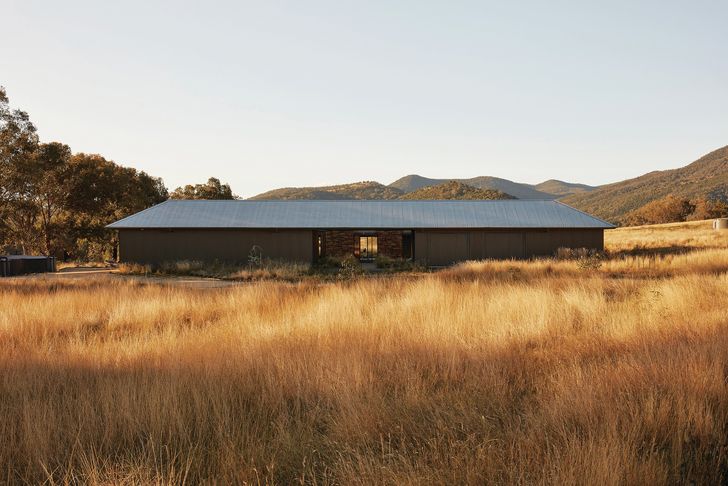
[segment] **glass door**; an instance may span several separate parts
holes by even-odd
[[[359,253],[361,261],[372,261],[376,259],[378,252],[377,236],[360,236],[359,247]]]

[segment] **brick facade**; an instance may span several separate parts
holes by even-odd
[[[353,254],[355,246],[355,242],[354,233],[350,231],[333,231],[325,231],[325,248],[324,252],[326,256],[337,257],[343,257]],[[356,239],[356,243],[358,246],[358,239]]]
[[[377,236],[378,254],[392,258],[402,258],[403,248],[402,243],[402,233],[399,231],[379,231],[371,233],[365,232],[331,230],[325,232],[325,248],[324,252],[326,256],[337,257],[344,257],[350,255],[359,256],[359,236]]]
[[[378,248],[379,254],[392,258],[402,258],[403,254],[402,242],[402,233],[398,231],[384,231],[382,232],[377,232],[378,241]]]

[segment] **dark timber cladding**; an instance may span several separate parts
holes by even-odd
[[[219,229],[143,229],[139,230],[119,230],[119,261],[124,262],[153,263],[184,260],[246,262],[253,246],[260,247],[264,257],[279,260],[305,262],[312,260],[312,232],[308,230],[284,230],[278,231]]]
[[[119,231],[119,260],[125,262],[160,263],[165,261],[188,260],[245,262],[253,248],[257,247],[265,259],[310,262],[323,258],[353,256],[366,262],[382,257],[413,259],[432,266],[446,265],[462,260],[492,258],[524,258],[553,255],[559,247],[603,249],[603,230],[613,225],[554,201],[505,200],[501,201],[167,201],[108,226]]]
[[[529,229],[524,231],[502,230],[465,230],[461,231],[441,230],[424,230],[415,233],[415,259],[434,266],[448,265],[458,261],[489,259],[521,259],[536,256],[552,256],[560,248],[583,248],[603,250],[603,229],[547,229],[539,230]]]

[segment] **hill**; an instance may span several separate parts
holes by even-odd
[[[316,200],[339,200],[392,199],[396,199],[405,193],[395,188],[390,187],[374,181],[363,181],[354,183],[329,186],[317,187],[286,188],[276,189],[251,197],[252,200],[268,200],[272,199],[291,200],[295,199]]]
[[[651,202],[664,198],[669,195],[693,200],[702,198],[709,199],[728,200],[728,145],[712,152],[682,168],[651,172],[635,178],[602,186],[595,190],[579,194],[573,194],[563,198],[563,202],[577,208],[613,222],[625,222],[626,216]]]
[[[397,199],[406,194],[428,187],[438,186],[454,181],[473,188],[488,191],[497,191],[487,196],[498,196],[496,193],[504,193],[518,199],[557,199],[567,195],[592,191],[594,187],[582,184],[571,183],[552,179],[537,185],[519,183],[496,177],[482,176],[466,179],[436,179],[415,175],[408,175],[386,186],[376,181],[366,181],[347,184],[317,187],[293,187],[276,189],[251,197],[254,200],[279,199],[308,199],[323,200],[346,199]],[[486,197],[474,196],[473,199],[490,198]],[[480,196],[486,196],[485,192]]]
[[[483,176],[467,179],[433,179],[424,177],[417,175],[408,175],[397,180],[388,186],[405,192],[406,194],[425,187],[439,185],[453,180],[475,188],[489,190],[495,190],[503,192],[519,199],[557,199],[557,195],[538,190],[532,185],[518,183],[505,179],[495,177]]]
[[[400,199],[407,200],[491,200],[514,199],[514,197],[501,191],[490,189],[482,189],[467,185],[453,180],[434,186],[427,186],[408,193],[400,197]]]
[[[550,179],[539,184],[532,186],[539,191],[562,197],[572,194],[583,193],[595,190],[598,187],[583,184],[571,183],[554,179]]]

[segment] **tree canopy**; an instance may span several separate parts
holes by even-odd
[[[728,204],[719,199],[698,198],[693,200],[670,195],[653,201],[626,215],[626,222],[630,225],[658,224],[694,220],[702,220],[728,216]]]
[[[231,200],[236,198],[228,184],[221,184],[220,180],[216,178],[209,178],[207,182],[203,184],[187,185],[183,187],[179,187],[170,194],[170,199],[221,200]]]
[[[132,168],[122,166],[97,154],[73,153],[69,146],[59,142],[40,143],[35,127],[26,112],[11,108],[5,89],[0,86],[0,254],[9,253],[47,254],[83,260],[97,260],[111,257],[116,243],[114,232],[104,228],[107,224],[166,200],[169,195],[162,179]],[[188,185],[176,189],[170,196],[179,199],[235,199],[230,186],[211,177],[205,184]]]
[[[34,126],[25,112],[10,108],[6,91],[0,87],[0,252],[40,253],[84,259],[108,258],[115,243],[114,233],[103,228],[109,223],[167,199],[168,194],[162,180],[135,169],[121,166],[99,155],[73,153],[67,145],[58,142],[40,143]]]

